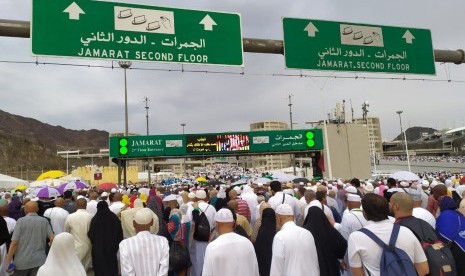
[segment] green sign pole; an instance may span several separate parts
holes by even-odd
[[[179,9],[88,0],[33,0],[31,36],[32,40],[32,53],[36,55],[114,60],[129,60],[155,62],[243,66],[243,53],[240,14]]]
[[[308,19],[283,18],[284,40],[284,47],[286,67],[290,69],[304,69],[363,72],[383,72],[407,74],[426,74],[435,75],[434,55],[430,30],[421,29],[370,25],[364,24],[327,21]]]

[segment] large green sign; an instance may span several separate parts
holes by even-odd
[[[251,132],[218,133],[200,134],[172,135],[136,136],[110,137],[110,157],[125,158],[167,157],[206,155],[215,155],[217,156],[224,155],[261,154],[291,152],[297,152],[319,150],[323,149],[323,139],[321,129],[312,129],[308,130],[261,131]]]
[[[33,0],[31,36],[32,40],[32,53],[37,55],[118,60],[128,60],[179,63],[210,64],[243,66],[243,56],[240,14],[179,9],[88,0]]]
[[[353,23],[337,22],[307,19],[283,18],[285,63],[287,68],[294,69],[303,69],[372,72],[385,72],[407,74],[435,74],[434,55],[430,30],[409,28],[381,26]]]

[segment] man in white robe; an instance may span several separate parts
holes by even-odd
[[[215,218],[217,225],[218,237],[208,245],[206,249],[202,275],[205,276],[214,276],[218,275],[225,276],[247,275],[254,276],[258,276],[259,274],[258,264],[254,248],[250,240],[234,233],[234,229],[235,223],[232,212],[228,209],[223,208],[216,213]]]
[[[120,217],[120,212],[125,208],[125,204],[123,203],[122,202],[122,194],[120,193],[116,193],[114,196],[113,201],[109,207],[109,209],[119,217]]]
[[[198,210],[200,214],[205,213],[209,223],[210,227],[210,234],[214,230],[216,226],[215,221],[215,216],[216,212],[215,208],[211,205],[205,202],[206,198],[207,198],[205,190],[198,190],[195,194],[196,198],[196,202],[188,207],[186,216],[190,222],[194,225],[194,222],[192,213],[194,210]],[[209,242],[199,241],[192,239],[192,243],[190,249],[190,254],[192,265],[190,268],[190,276],[202,276],[202,267],[203,267],[205,251]]]
[[[64,209],[65,202],[63,198],[57,198],[54,203],[55,207],[47,209],[44,213],[44,217],[49,218],[54,234],[56,235],[64,231],[64,227],[67,216],[68,218],[69,212]]]
[[[294,215],[292,207],[287,204],[281,204],[276,208],[277,220],[277,225],[280,229],[273,239],[271,271],[270,276],[295,275],[320,276],[318,258],[314,238],[310,231],[298,226],[294,222]]]
[[[245,200],[247,203],[249,207],[251,215],[251,219],[250,224],[253,225],[254,225],[257,218],[257,213],[256,213],[254,208],[258,205],[257,196],[253,191],[253,190],[254,189],[247,185],[243,185],[243,190],[241,194],[241,199]]]
[[[95,215],[97,211],[98,197],[98,193],[94,191],[92,191],[91,193],[90,191],[89,197],[90,201],[87,204],[86,210],[91,214],[94,216]]]
[[[64,231],[70,233],[74,238],[74,243],[75,251],[85,270],[87,271],[90,266],[92,260],[91,255],[91,243],[89,239],[87,234],[89,230],[90,223],[93,217],[93,215],[86,211],[86,207],[87,203],[86,199],[82,198],[76,201],[77,211],[67,217],[65,224]]]
[[[126,238],[132,237],[136,235],[137,233],[135,228],[134,227],[133,222],[136,212],[144,207],[142,202],[139,198],[134,201],[134,207],[121,211],[120,216],[121,214],[121,221],[123,232],[123,237]],[[150,229],[150,233],[153,234],[157,234],[159,230],[159,222],[158,218],[155,213],[151,212],[153,213],[153,218],[154,222]]]

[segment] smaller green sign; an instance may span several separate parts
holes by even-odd
[[[284,50],[286,67],[292,69],[302,69],[371,72],[384,72],[406,74],[426,74],[431,75],[435,74],[434,54],[430,30],[401,27],[382,26],[354,23],[338,22],[308,19],[283,18],[284,42]]]
[[[223,156],[228,155],[281,153],[288,152],[299,152],[317,150],[323,149],[323,139],[321,129],[312,129],[308,130],[259,131],[251,132],[215,133],[202,134],[137,136],[115,137],[110,137],[110,157],[128,158],[159,157],[163,156],[168,157],[184,156],[209,155]]]

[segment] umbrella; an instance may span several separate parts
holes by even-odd
[[[37,179],[38,180],[50,179],[54,179],[62,177],[66,175],[63,171],[57,170],[51,170],[46,172],[45,172],[40,175]]]
[[[294,175],[282,173],[275,173],[277,174],[273,174],[273,179],[282,182],[287,182],[292,181],[296,178],[298,178]]]
[[[231,187],[246,185],[248,183],[246,178],[241,178],[243,179],[240,179],[236,181],[231,184]]]
[[[117,188],[117,185],[113,183],[107,182],[109,183],[103,183],[97,186],[99,189],[106,190],[110,189]]]
[[[267,177],[261,177],[259,178],[258,178],[252,181],[252,183],[257,184],[265,184],[271,181],[271,179]]]
[[[208,185],[213,186],[222,185],[226,183],[216,180],[210,180],[208,183]]]
[[[207,182],[207,181],[205,177],[197,177],[195,180],[195,181],[200,182]]]
[[[30,183],[29,186],[30,187],[48,186],[53,187],[57,187],[67,182],[57,179],[43,179],[45,180],[35,181]]]
[[[57,197],[61,195],[61,193],[57,188],[51,187],[41,187],[33,190],[30,195],[33,197],[46,198],[48,198]]]
[[[295,183],[298,183],[303,182],[305,184],[309,183],[310,181],[309,179],[305,178],[296,178],[292,181]]]
[[[389,177],[393,178],[399,181],[416,181],[420,180],[420,177],[414,173],[407,171],[399,171],[390,175]]]
[[[89,185],[79,180],[75,181],[72,181],[68,183],[65,183],[59,186],[58,189],[62,192],[66,191],[67,190],[71,190],[88,188],[89,186]]]
[[[28,188],[24,185],[18,185],[20,186],[16,186],[15,189],[15,190],[19,190],[23,191],[27,189]]]

